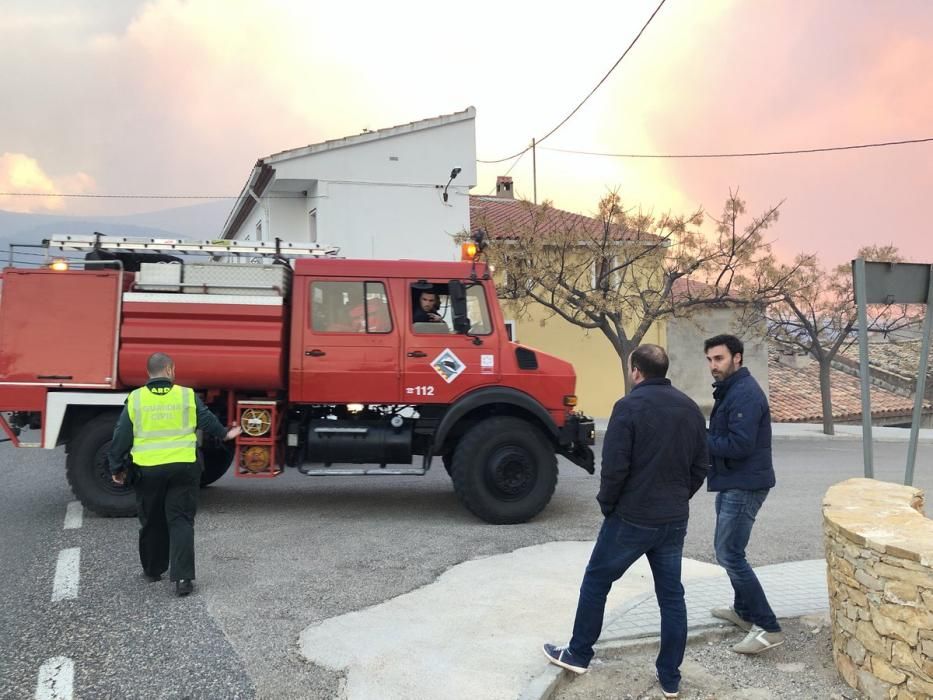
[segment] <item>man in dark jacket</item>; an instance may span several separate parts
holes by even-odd
[[[767,398],[756,381],[742,364],[744,349],[742,341],[733,335],[719,335],[705,341],[704,348],[714,383],[714,404],[709,422],[708,443],[712,461],[707,490],[717,492],[715,506],[717,519],[714,544],[717,561],[726,569],[734,590],[734,603],[732,607],[712,609],[713,616],[729,621],[749,632],[745,639],[732,647],[737,653],[757,654],[784,643],[784,636],[755,573],[747,561],[745,552],[756,516],[775,482],[771,448],[771,416]]]
[[[638,346],[628,360],[633,387],[630,393],[615,404],[603,443],[601,483],[597,499],[605,519],[596,542],[581,587],[572,638],[566,647],[543,646],[550,662],[577,673],[585,673],[594,654],[593,647],[601,632],[606,599],[613,583],[642,555],[646,555],[651,569],[661,616],[660,649],[655,666],[664,696],[676,698],[687,635],[687,620],[681,576],[682,551],[689,513],[689,500],[702,484],[709,466],[704,417],[695,403],[665,379],[669,364],[666,352],[657,345]]]

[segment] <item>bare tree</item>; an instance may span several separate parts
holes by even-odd
[[[830,272],[821,268],[816,258],[801,256],[797,261],[796,284],[786,287],[783,298],[768,308],[768,335],[783,347],[799,350],[811,356],[818,362],[822,411],[823,432],[828,435],[834,434],[831,377],[832,362],[840,351],[844,351],[857,340],[856,326],[857,314],[851,268],[847,265],[840,265]],[[910,315],[906,306],[878,306],[869,306],[869,330],[892,332],[909,326],[916,322]],[[896,246],[866,246],[858,251],[857,257],[875,261],[890,262],[900,261],[901,257]]]
[[[684,216],[646,214],[624,208],[617,190],[606,195],[599,203],[595,218],[581,217],[556,210],[548,203],[538,207],[525,202],[524,221],[489,231],[491,242],[487,255],[501,277],[500,295],[514,304],[519,315],[535,303],[571,324],[603,333],[623,362],[656,322],[728,304],[736,307],[746,325],[761,319],[764,306],[784,297],[784,287],[790,284],[797,267],[779,267],[763,234],[777,220],[780,203],[740,225],[745,209],[744,202],[731,191],[712,235],[702,233],[703,210]],[[626,391],[632,387],[625,372]]]

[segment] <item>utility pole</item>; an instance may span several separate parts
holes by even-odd
[[[537,195],[536,172],[536,141],[533,137],[531,144],[532,155],[533,161],[533,199],[535,206],[537,203]]]

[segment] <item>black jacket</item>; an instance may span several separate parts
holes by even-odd
[[[742,367],[726,379],[713,384],[715,401],[710,418],[708,442],[712,463],[708,484],[708,491],[721,491],[729,489],[755,490],[774,487],[775,475],[772,462],[771,431],[771,414],[766,396],[747,368]]]
[[[686,520],[689,515],[689,500],[703,483],[709,464],[704,417],[695,402],[671,385],[669,379],[646,379],[634,387],[630,393],[615,404],[608,426],[603,446],[600,490],[597,499],[604,515],[616,514],[634,524],[655,525]]]

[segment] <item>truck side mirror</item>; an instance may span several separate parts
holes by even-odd
[[[450,280],[448,284],[448,292],[451,306],[453,322],[453,328],[456,334],[467,334],[472,326],[467,314],[466,291],[463,283],[458,280]]]

